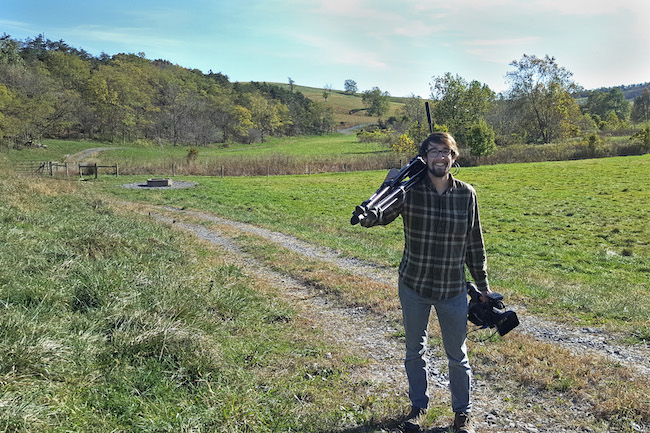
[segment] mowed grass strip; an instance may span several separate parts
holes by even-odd
[[[95,194],[85,194],[76,183],[52,180],[0,178],[0,368],[0,430],[10,432],[56,431],[133,432],[190,431],[266,432],[335,430],[344,426],[373,423],[377,413],[393,413],[399,398],[383,402],[368,397],[370,384],[353,381],[350,373],[364,360],[326,342],[316,329],[302,324],[291,305],[255,289],[255,281],[217,252],[182,234],[141,216],[126,214]]]

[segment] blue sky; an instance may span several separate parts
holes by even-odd
[[[288,82],[289,77],[302,86],[342,88],[346,79],[356,80],[360,92],[376,87],[395,96],[415,95],[429,97],[432,78],[450,72],[468,80],[478,80],[498,92],[508,89],[503,76],[513,68],[509,64],[527,54],[542,57],[547,54],[555,57],[558,63],[573,73],[573,79],[587,89],[650,82],[650,1],[644,0],[270,0],[83,0],[0,0],[0,31],[20,40],[42,34],[52,40],[63,40],[94,55],[144,52],[148,59],[164,59],[185,67],[226,74],[233,81]]]

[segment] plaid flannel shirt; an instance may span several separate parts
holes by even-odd
[[[386,225],[396,219],[400,213],[403,217],[405,237],[405,245],[403,257],[399,269],[399,275],[403,282],[422,296],[431,299],[438,300],[451,298],[466,290],[465,266],[466,264],[479,290],[485,290],[489,288],[487,276],[487,261],[480,221],[476,193],[472,186],[452,177],[452,185],[443,195],[439,195],[427,175],[424,179],[416,184],[408,191],[404,200],[384,212],[378,220],[364,222],[363,226]]]

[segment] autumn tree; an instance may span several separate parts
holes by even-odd
[[[257,128],[261,136],[322,133],[332,131],[334,123],[332,108],[325,104],[318,104],[301,94],[290,77],[290,88],[264,83],[230,83],[226,75],[181,67],[165,60],[148,60],[143,53],[92,56],[61,41],[51,41],[43,35],[22,42],[5,35],[0,38],[0,127],[3,140],[18,143],[43,137],[81,137],[128,141],[142,139],[168,143],[201,145],[232,140],[251,141],[250,130]]]
[[[291,120],[289,114],[289,110],[287,106],[275,100],[268,101],[262,94],[256,93],[250,95],[250,105],[251,119],[255,127],[260,131],[262,142],[266,133],[272,135],[290,124]]]
[[[572,79],[572,73],[565,68],[558,65],[555,58],[547,55],[543,58],[524,54],[521,60],[511,62],[515,70],[507,72],[506,78],[510,85],[507,96],[515,108],[514,112],[521,126],[532,140],[544,143],[548,143],[573,129],[566,126],[569,124],[577,124],[578,120],[572,106],[575,101],[570,95],[579,89]]]

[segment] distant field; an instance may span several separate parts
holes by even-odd
[[[89,148],[113,148],[105,151],[96,157],[104,162],[133,163],[154,163],[186,158],[190,149],[195,147],[198,151],[197,162],[218,158],[255,157],[273,155],[285,155],[310,158],[325,156],[349,156],[389,152],[389,147],[375,143],[360,143],[354,134],[330,134],[319,136],[307,136],[271,138],[263,143],[241,144],[243,143],[230,144],[225,147],[219,144],[202,147],[182,145],[177,146],[152,144],[147,146],[105,142],[93,142],[47,139],[42,142],[48,147],[0,152],[0,161],[40,160],[45,161],[63,161],[67,156]]]
[[[73,161],[70,156],[87,149],[105,149],[85,157],[82,162],[110,166],[118,165],[121,173],[126,174],[144,173],[156,176],[169,175],[173,173],[203,175],[231,175],[312,173],[353,170],[362,170],[391,167],[412,157],[396,154],[386,145],[375,143],[360,143],[354,134],[330,134],[319,136],[307,136],[271,138],[263,143],[200,146],[180,146],[148,144],[119,144],[95,142],[82,142],[59,140],[43,140],[47,148],[33,148],[0,152],[0,163],[15,167],[27,161],[51,161],[60,162]],[[76,165],[72,164],[72,171],[76,170]]]
[[[379,119],[375,116],[368,116],[365,111],[360,111],[350,114],[351,111],[365,108],[362,101],[362,92],[358,92],[354,95],[338,90],[330,91],[327,99],[323,98],[323,93],[324,89],[294,85],[294,90],[299,91],[308,98],[316,102],[323,102],[333,107],[337,125],[337,129],[367,123],[376,123]],[[390,108],[389,114],[385,118],[392,116],[400,117],[400,111],[403,106],[402,98],[395,98],[391,97]],[[272,83],[284,88],[289,88],[289,84],[279,83]]]
[[[560,315],[575,315],[589,321],[632,321],[641,325],[650,315],[650,229],[647,223],[650,218],[650,194],[645,186],[650,184],[650,155],[563,162],[500,165],[463,169],[458,178],[471,182],[478,190],[493,285],[532,303],[530,307]],[[398,265],[403,244],[401,219],[388,226],[367,230],[348,224],[352,209],[375,190],[385,175],[384,171],[309,176],[283,176],[234,178],[184,177],[200,184],[194,189],[161,191],[123,189],[119,185],[141,179],[136,177],[108,178],[90,186],[124,199],[150,202],[206,210],[237,220],[249,222],[296,235],[308,240],[335,248],[344,253],[394,266]]]

